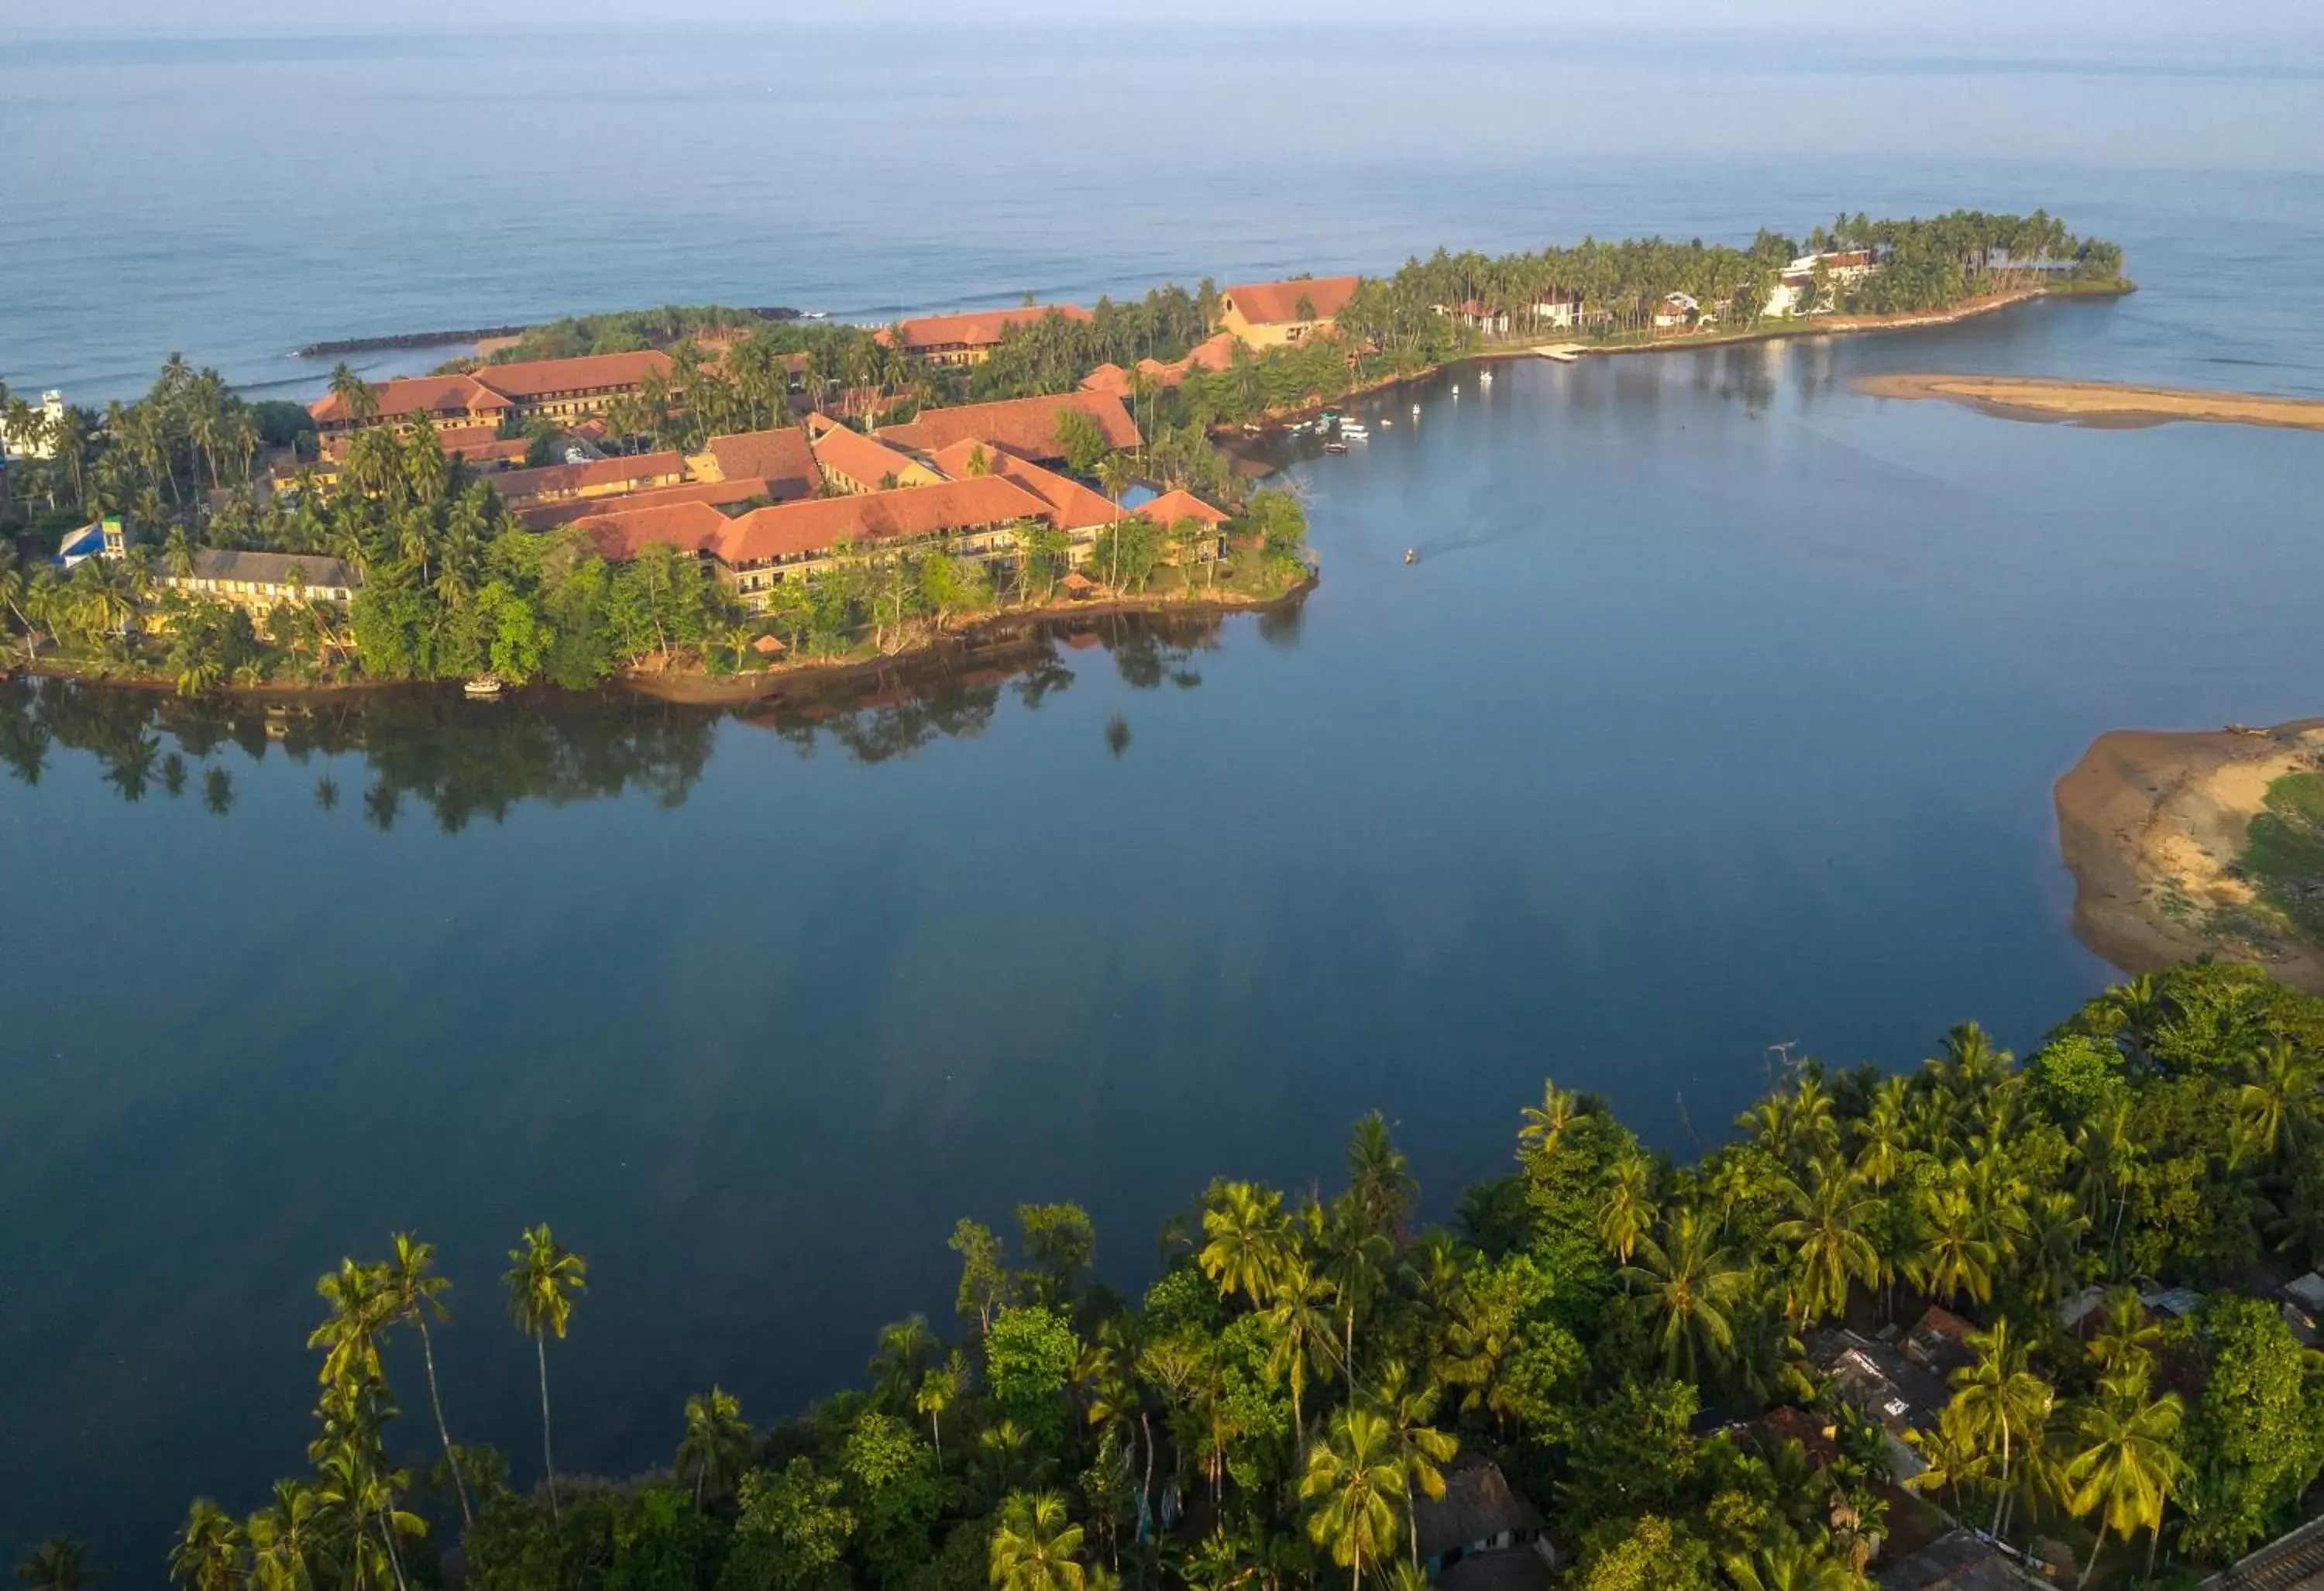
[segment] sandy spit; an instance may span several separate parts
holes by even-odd
[[[1911,400],[1936,399],[1964,404],[2001,418],[2065,421],[2097,426],[2147,426],[2180,420],[2324,430],[2324,401],[2265,394],[2143,386],[2023,376],[1905,372],[1862,377],[1852,383],[1856,390],[1875,397]]]

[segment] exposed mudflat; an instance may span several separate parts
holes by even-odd
[[[2126,971],[2152,970],[2210,953],[2254,961],[2289,984],[2324,993],[2324,948],[2293,936],[2262,906],[2239,868],[2252,820],[2275,778],[2324,766],[2324,719],[2308,719],[2268,729],[2182,732],[2118,731],[2101,735],[2054,788],[2062,860],[2077,881],[2076,929],[2090,947]]]

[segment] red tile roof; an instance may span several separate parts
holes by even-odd
[[[770,483],[779,501],[815,494],[821,487],[821,473],[805,431],[797,427],[712,437],[704,448],[713,457],[720,473],[728,479],[750,478]]]
[[[594,488],[635,483],[641,486],[674,483],[685,479],[685,459],[678,452],[670,451],[512,471],[493,477],[493,483],[505,501],[517,505],[548,496],[572,494]]]
[[[530,440],[523,438],[503,440],[494,438],[478,442],[445,443],[442,449],[447,457],[458,457],[472,466],[498,465],[513,463],[521,465],[530,450]]]
[[[823,551],[845,539],[858,544],[904,538],[912,538],[1024,519],[1047,519],[1049,507],[1038,497],[999,475],[991,475],[930,485],[809,501],[761,509],[730,522],[713,550],[730,566]]]
[[[576,521],[607,560],[627,561],[650,543],[663,543],[691,553],[709,549],[734,521],[706,502],[687,501],[594,514]]]
[[[381,419],[394,420],[419,414],[502,412],[513,406],[509,399],[465,374],[395,378],[374,386]],[[342,396],[332,391],[308,406],[310,416],[321,424],[352,418]]]
[[[953,346],[988,347],[998,345],[1005,330],[1014,325],[1036,323],[1053,311],[1073,320],[1086,322],[1093,318],[1091,311],[1074,304],[1024,307],[913,318],[900,322],[903,345],[908,354]]]
[[[527,529],[543,530],[609,513],[690,502],[729,508],[761,495],[778,501],[787,500],[771,491],[768,481],[740,476],[717,482],[698,482],[613,495],[537,504],[516,510],[517,521]]]
[[[494,391],[520,401],[553,394],[636,387],[651,372],[667,376],[672,368],[669,355],[656,350],[484,365],[474,372],[475,378]]]
[[[1179,360],[1167,363],[1148,358],[1139,362],[1139,370],[1166,386],[1174,387],[1181,383],[1186,375],[1197,370],[1213,372],[1224,371],[1231,366],[1238,340],[1231,332],[1221,332],[1197,345]]]
[[[1231,519],[1231,515],[1182,489],[1175,489],[1149,501],[1135,511],[1167,528],[1185,518],[1194,518],[1214,527],[1225,525]]]
[[[1019,458],[978,439],[963,439],[931,455],[936,467],[954,480],[974,479],[970,462],[977,448],[983,448],[988,474],[1006,479],[1039,497],[1050,508],[1054,523],[1068,531],[1096,529],[1111,524],[1118,516],[1113,503],[1105,496],[1064,475]]]
[[[1079,384],[1080,390],[1101,393],[1119,399],[1127,398],[1132,392],[1129,372],[1117,363],[1107,363],[1099,365],[1084,377]],[[1155,362],[1143,361],[1140,368]]]
[[[820,415],[810,416],[807,426],[815,458],[826,476],[844,477],[862,491],[878,491],[890,475],[899,485],[910,483],[924,467],[914,459],[895,448]]]
[[[1056,440],[1057,420],[1065,410],[1077,408],[1095,420],[1110,448],[1134,448],[1143,441],[1137,426],[1118,399],[1094,392],[1077,392],[922,410],[913,421],[881,428],[875,435],[891,444],[932,453],[962,440],[981,439],[1038,463],[1062,457]]]
[[[1359,284],[1360,277],[1351,275],[1235,285],[1226,288],[1221,297],[1247,320],[1254,324],[1301,324],[1302,318],[1296,310],[1301,296],[1308,298],[1317,319],[1331,319],[1343,308]]]

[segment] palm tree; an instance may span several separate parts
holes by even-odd
[[[1952,1372],[1953,1402],[1960,1409],[1964,1428],[1985,1444],[1999,1443],[1999,1465],[1997,1494],[1990,1532],[1999,1536],[2015,1448],[2027,1442],[2050,1421],[2054,1397],[2052,1388],[2026,1369],[2027,1349],[2012,1341],[2006,1316],[1988,1330],[1972,1335],[1969,1341],[1979,1355],[1975,1364]]]
[[[1309,1520],[1310,1539],[1331,1550],[1333,1560],[1351,1568],[1351,1591],[1360,1591],[1365,1561],[1379,1562],[1391,1555],[1397,1529],[1397,1500],[1406,1495],[1409,1475],[1396,1455],[1389,1423],[1382,1414],[1359,1405],[1342,1409],[1334,1417],[1328,1439],[1307,1455],[1300,1495],[1318,1504]]]
[[[875,1354],[869,1365],[875,1397],[885,1408],[900,1409],[908,1402],[919,1382],[923,1370],[942,1347],[930,1330],[925,1315],[915,1313],[905,1320],[881,1328]]]
[[[1697,1383],[1701,1360],[1723,1361],[1732,1350],[1733,1327],[1728,1311],[1744,1294],[1748,1274],[1717,1244],[1714,1230],[1691,1206],[1680,1206],[1667,1216],[1661,1242],[1642,1237],[1637,1245],[1641,1265],[1623,1267],[1624,1279],[1642,1285],[1657,1322],[1655,1332],[1666,1374]]]
[[[1939,1184],[1923,1190],[1916,1203],[1923,1228],[1921,1246],[1906,1262],[1906,1269],[1918,1284],[1940,1294],[1950,1304],[1965,1291],[1982,1302],[1990,1298],[1997,1246],[1978,1235],[1986,1217],[1964,1185]]]
[[[1840,1162],[1819,1160],[1811,1164],[1807,1184],[1785,1183],[1784,1191],[1794,1210],[1793,1217],[1769,1229],[1770,1241],[1791,1250],[1793,1278],[1787,1315],[1803,1325],[1844,1310],[1851,1280],[1872,1284],[1879,1274],[1880,1255],[1862,1228],[1877,1216],[1878,1200],[1864,1195],[1852,1173],[1837,1168]]]
[[[1868,1112],[1851,1126],[1856,1143],[1856,1172],[1875,1191],[1883,1191],[1904,1169],[1906,1137],[1906,1102],[1910,1086],[1908,1079],[1892,1074],[1875,1091]]]
[[[434,1271],[435,1245],[417,1240],[411,1234],[399,1232],[392,1235],[392,1255],[381,1269],[390,1323],[408,1320],[417,1328],[423,1348],[423,1362],[432,1410],[447,1466],[453,1476],[465,1523],[475,1523],[459,1458],[451,1439],[442,1407],[429,1321],[430,1313],[439,1321],[449,1321],[448,1309],[442,1301],[450,1284]]]
[[[708,1393],[690,1396],[684,1408],[685,1433],[676,1456],[676,1471],[681,1482],[691,1476],[697,1510],[707,1496],[721,1494],[730,1488],[750,1459],[754,1439],[751,1427],[741,1417],[739,1401],[715,1385]]]
[[[335,367],[328,383],[328,392],[340,398],[350,417],[359,424],[375,418],[379,412],[378,392],[344,362]]]
[[[100,1574],[85,1563],[86,1546],[72,1537],[56,1537],[42,1542],[15,1565],[15,1577],[29,1591],[84,1591]]]
[[[2175,1392],[2150,1400],[2144,1376],[2129,1375],[2104,1382],[2098,1395],[2080,1407],[2075,1423],[2080,1447],[2063,1465],[2066,1505],[2077,1517],[2101,1514],[2099,1548],[2108,1529],[2126,1541],[2140,1527],[2152,1531],[2147,1570],[2151,1576],[2165,1506],[2189,1472],[2177,1447],[2184,1404]],[[2077,1585],[2086,1585],[2099,1552],[2094,1549]]]
[[[1338,1301],[1342,1316],[1342,1365],[1352,1396],[1354,1371],[1353,1340],[1356,1317],[1385,1287],[1393,1250],[1388,1237],[1377,1227],[1354,1188],[1333,1204],[1331,1217],[1320,1236],[1323,1262],[1321,1275]]]
[[[586,1290],[586,1260],[557,1242],[545,1222],[522,1233],[521,1246],[510,1251],[511,1267],[503,1279],[508,1288],[512,1319],[536,1344],[543,1427],[544,1471],[555,1520],[560,1518],[552,1450],[550,1409],[544,1342],[551,1333],[561,1341],[567,1334],[575,1296]]]
[[[1406,1368],[1401,1361],[1390,1360],[1383,1368],[1381,1384],[1372,1404],[1388,1425],[1389,1454],[1405,1476],[1406,1507],[1411,1565],[1418,1568],[1416,1514],[1412,1495],[1416,1491],[1440,1501],[1446,1488],[1439,1466],[1450,1461],[1460,1448],[1456,1436],[1431,1426],[1440,1394],[1434,1385],[1408,1386]]]
[[[1638,1243],[1651,1233],[1657,1210],[1652,1193],[1654,1163],[1645,1154],[1633,1150],[1614,1163],[1606,1197],[1597,1212],[1598,1234],[1622,1266],[1629,1265]]]
[[[1864,1575],[1833,1554],[1828,1536],[1820,1536],[1814,1541],[1780,1538],[1763,1544],[1755,1554],[1728,1554],[1721,1564],[1737,1591],[1860,1591],[1872,1584]]]
[[[1293,1405],[1296,1441],[1303,1460],[1306,1447],[1306,1431],[1301,1405],[1309,1365],[1327,1373],[1333,1355],[1337,1324],[1323,1307],[1333,1292],[1328,1283],[1313,1273],[1305,1258],[1294,1254],[1279,1267],[1268,1305],[1260,1317],[1270,1345],[1267,1371],[1276,1380],[1287,1380]]]
[[[1273,1291],[1274,1278],[1284,1263],[1291,1241],[1278,1191],[1259,1189],[1247,1182],[1231,1182],[1217,1184],[1204,1214],[1203,1228],[1208,1241],[1197,1257],[1204,1274],[1219,1284],[1222,1294],[1240,1291],[1255,1306]]]
[[[189,1508],[188,1518],[170,1552],[167,1569],[171,1582],[187,1591],[236,1591],[249,1579],[248,1541],[240,1523],[208,1498],[198,1498]]]
[[[275,1482],[273,1503],[252,1515],[246,1529],[253,1553],[254,1584],[263,1591],[313,1591],[317,1563],[322,1555],[328,1527],[320,1494],[304,1482],[285,1479]]]
[[[1589,1108],[1586,1097],[1577,1092],[1560,1090],[1552,1081],[1545,1081],[1542,1105],[1524,1108],[1518,1138],[1521,1147],[1532,1147],[1554,1153],[1563,1136]]]
[[[989,1579],[995,1591],[1083,1591],[1089,1571],[1075,1557],[1085,1536],[1082,1527],[1070,1522],[1063,1497],[1047,1490],[1037,1494],[1011,1493],[1001,1504],[989,1547]]]
[[[915,1411],[927,1415],[931,1422],[932,1445],[940,1468],[942,1461],[940,1415],[956,1401],[965,1383],[965,1364],[962,1353],[954,1348],[944,1364],[925,1372],[914,1397]]]
[[[2122,1285],[2109,1289],[2102,1302],[2104,1323],[2089,1343],[2090,1350],[2100,1368],[2102,1380],[2149,1375],[2154,1363],[2154,1353],[2165,1338],[2165,1329],[2159,1320],[2151,1320],[2135,1287]]]
[[[316,1290],[330,1308],[327,1317],[310,1332],[308,1346],[325,1354],[318,1380],[326,1384],[351,1379],[378,1381],[383,1376],[378,1343],[391,1323],[392,1305],[383,1268],[343,1258],[339,1270],[319,1278]]]
[[[1393,1238],[1399,1234],[1418,1188],[1406,1154],[1395,1146],[1384,1117],[1376,1109],[1357,1121],[1347,1149],[1350,1190],[1371,1230]]]
[[[2277,1035],[2251,1061],[2250,1079],[2236,1090],[2246,1138],[2273,1161],[2286,1142],[2296,1146],[2303,1141],[2318,1105],[2319,1086],[2324,1084],[2324,1066],[2296,1050],[2288,1039]]]

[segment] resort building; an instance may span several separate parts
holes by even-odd
[[[51,390],[43,392],[38,404],[32,407],[32,424],[23,436],[11,436],[5,418],[0,417],[0,461],[11,457],[45,461],[52,456],[56,430],[63,420],[66,406],[61,391]]]
[[[1048,510],[1045,517],[1067,537],[1074,561],[1085,559],[1099,532],[1116,521],[1120,513],[1108,498],[1078,482],[977,439],[957,442],[932,455],[930,463],[955,482],[991,476],[1006,480],[1039,498]]]
[[[697,482],[604,497],[576,499],[537,504],[516,510],[518,524],[530,530],[543,531],[603,514],[662,507],[678,503],[704,503],[718,509],[740,510],[742,505],[763,506],[753,500],[764,499],[768,502],[795,500],[804,494],[795,491],[779,495],[770,482],[743,477],[713,482]]]
[[[493,483],[508,507],[519,509],[539,504],[617,495],[648,489],[678,485],[686,480],[686,460],[679,453],[669,451],[512,471],[497,475]]]
[[[892,331],[885,328],[875,334],[884,345],[899,341],[907,357],[916,362],[952,367],[973,366],[988,359],[1010,327],[1036,323],[1052,313],[1084,323],[1093,319],[1090,310],[1075,305],[1047,305],[921,317],[901,321]]]
[[[899,487],[935,484],[944,476],[907,454],[820,414],[807,416],[805,428],[821,478],[827,488],[839,493],[862,494]]]
[[[763,483],[773,501],[783,501],[817,495],[824,486],[820,469],[803,428],[782,428],[715,436],[706,440],[704,452],[687,458],[688,470],[697,482],[713,482],[745,479]]]
[[[1220,297],[1220,319],[1222,328],[1242,342],[1260,349],[1302,342],[1315,334],[1331,332],[1337,316],[1356,291],[1360,278],[1351,275],[1323,278],[1309,278],[1231,286]]]
[[[68,571],[91,557],[121,558],[126,555],[126,538],[122,520],[113,518],[106,518],[85,525],[65,535],[51,562]]]
[[[874,437],[891,446],[932,455],[964,441],[982,441],[1031,462],[1045,464],[1063,459],[1064,450],[1057,437],[1058,423],[1066,411],[1076,409],[1091,417],[1109,449],[1120,450],[1142,446],[1142,435],[1120,400],[1094,391],[1076,392],[922,410],[912,421],[880,428]]]
[[[1557,289],[1543,294],[1532,306],[1531,313],[1536,325],[1558,329],[1572,329],[1582,321],[1582,305],[1579,297]]]
[[[358,418],[340,393],[329,393],[309,407],[319,432],[326,439],[383,423],[407,431],[424,415],[438,428],[499,428],[504,421],[542,418],[563,424],[598,417],[612,399],[638,391],[650,376],[668,377],[672,364],[667,354],[649,351],[484,365],[469,373],[398,378],[376,385],[377,413],[368,419]]]
[[[239,606],[259,618],[284,602],[349,602],[363,584],[362,575],[342,559],[322,556],[202,548],[193,551],[189,571],[181,575],[162,568],[154,577],[158,588],[189,596],[205,597]]]
[[[1167,363],[1149,358],[1138,361],[1136,372],[1159,387],[1176,388],[1194,372],[1219,372],[1227,370],[1233,363],[1237,339],[1232,332],[1220,332],[1195,346],[1179,360]],[[1115,363],[1100,365],[1079,383],[1083,391],[1127,400],[1136,391],[1131,373]]]
[[[1509,328],[1510,319],[1507,313],[1495,309],[1480,300],[1471,299],[1456,305],[1437,305],[1434,307],[1437,314],[1457,318],[1464,325],[1489,335],[1505,335]]]
[[[832,566],[842,546],[863,547],[942,539],[957,554],[991,560],[1014,552],[1018,525],[1028,520],[1051,520],[1053,511],[1041,498],[1001,476],[991,475],[863,494],[820,499],[758,510],[729,522],[711,548],[720,575],[749,604],[764,605],[765,593],[780,581],[803,579]]]

